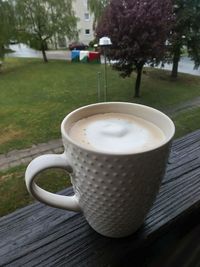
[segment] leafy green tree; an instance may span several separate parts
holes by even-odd
[[[72,0],[16,0],[16,11],[18,23],[18,29],[20,40],[27,43],[36,48],[41,50],[43,55],[44,62],[48,62],[46,55],[47,43],[54,35],[61,36],[66,36],[70,39],[77,36],[77,28],[76,30],[77,19],[74,14],[72,6]]]
[[[0,59],[3,59],[6,49],[5,49],[9,44],[11,40],[15,38],[15,33],[14,24],[15,26],[14,19],[14,11],[13,7],[9,1],[6,1],[0,0]]]
[[[93,12],[94,16],[94,29],[96,25],[100,19],[104,11],[106,6],[107,6],[110,1],[111,0],[88,0],[88,6],[92,14]]]
[[[171,0],[124,0],[110,0],[110,2],[106,8],[104,14],[97,27],[97,35],[99,38],[103,36],[110,36],[112,43],[112,47],[109,54],[110,59],[116,60],[116,64],[114,64],[114,68],[120,72],[122,77],[130,76],[134,69],[136,70],[137,76],[135,86],[135,97],[140,97],[140,86],[143,67],[145,63],[153,64],[158,64],[163,58],[165,50],[165,44],[170,28],[172,17],[172,9]]]
[[[200,0],[174,0],[173,2],[174,6],[173,7],[175,16],[175,20],[174,24],[169,40],[169,48],[168,61],[172,60],[173,64],[171,75],[174,78],[176,78],[178,74],[178,67],[182,52],[186,49],[190,58],[194,61],[194,68],[198,68],[200,64]]]

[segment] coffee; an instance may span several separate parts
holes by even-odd
[[[164,134],[161,129],[154,124],[148,121],[136,116],[128,114],[120,113],[106,113],[104,114],[96,114],[80,120],[74,123],[70,128],[68,133],[71,139],[86,148],[101,152],[116,153],[124,154],[125,153],[132,153],[145,151],[154,148],[158,146],[164,142],[166,138]]]

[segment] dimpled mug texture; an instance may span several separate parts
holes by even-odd
[[[174,124],[167,116],[160,112],[149,107],[137,104],[118,102],[108,102],[89,105],[73,111],[65,117],[61,125],[61,130],[63,142],[65,149],[63,154],[59,155],[44,155],[37,158],[32,161],[27,168],[25,178],[27,188],[31,195],[40,201],[54,207],[75,211],[82,211],[86,219],[92,228],[104,236],[113,237],[122,237],[127,236],[133,233],[141,226],[157,195],[165,169],[166,163],[168,158],[171,141],[175,131]],[[95,114],[103,114],[108,112],[113,113],[133,114],[155,124],[162,130],[166,137],[166,140],[153,148],[134,153],[122,153],[104,152],[86,148],[75,141],[68,134],[73,124],[82,119]],[[48,168],[57,167],[66,169],[70,174],[75,196],[62,196],[48,192],[39,187],[35,182],[38,173]]]
[[[137,155],[127,156],[123,155],[117,156],[97,154],[94,151],[89,153],[70,144],[63,140],[67,156],[72,165],[74,172],[71,176],[74,191],[86,219],[91,226],[98,232],[103,235],[111,237],[121,237],[126,236],[136,231],[142,224],[147,213],[151,207],[159,188],[168,153],[168,145],[159,148],[153,151],[142,153]]]

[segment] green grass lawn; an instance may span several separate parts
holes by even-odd
[[[200,107],[189,110],[173,116],[172,118],[175,123],[176,127],[176,131],[175,138],[180,137],[195,130],[200,129]]]
[[[0,154],[15,149],[19,149],[31,146],[36,143],[45,142],[52,139],[60,137],[60,124],[66,114],[78,107],[92,103],[97,102],[97,76],[99,71],[103,78],[104,66],[77,63],[73,63],[62,61],[50,61],[47,65],[37,59],[6,59],[3,70],[0,74]],[[141,103],[164,110],[174,107],[182,102],[190,100],[200,95],[200,77],[182,74],[180,74],[178,80],[174,81],[170,79],[170,73],[166,71],[146,68],[142,78],[141,92],[142,90],[142,97],[138,99],[133,98],[133,90],[135,78],[135,73],[130,78],[124,79],[120,78],[118,73],[108,67],[108,101],[125,101]],[[0,216],[4,215],[28,204],[33,201],[25,188],[24,179],[25,166],[20,166],[4,172],[0,172]],[[200,122],[200,107],[178,114],[171,115],[176,125],[176,138],[199,128]],[[70,179],[63,170],[48,170],[39,176],[39,184],[48,190],[55,192],[62,189],[70,184]],[[103,89],[103,81],[101,85]]]
[[[5,153],[11,150],[29,147],[36,143],[45,142],[52,139],[60,137],[60,124],[66,114],[78,107],[92,103],[97,102],[97,75],[100,71],[103,77],[104,66],[91,64],[72,63],[63,61],[50,61],[47,65],[37,59],[7,59],[5,63],[5,67],[2,73],[0,73],[0,114],[1,118],[0,123],[0,154]],[[150,69],[146,69],[143,78],[141,88],[143,96],[139,99],[133,99],[133,92],[135,73],[132,77],[125,79],[120,78],[118,73],[108,67],[108,101],[125,101],[143,103],[161,109],[165,109],[200,95],[200,77],[188,75],[181,75],[176,82],[171,80],[168,72],[160,70]]]
[[[12,168],[4,172],[0,172],[0,217],[9,213],[17,209],[33,202],[34,200],[29,194],[25,186],[24,179],[24,175],[26,166],[17,166],[19,167]],[[51,192],[56,192],[70,185],[70,181],[69,177],[64,170],[58,169],[50,169],[52,170],[47,170],[38,176],[37,180],[37,184],[43,188]]]

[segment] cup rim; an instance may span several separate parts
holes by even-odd
[[[89,153],[99,154],[101,155],[120,156],[133,155],[137,155],[145,153],[156,150],[162,147],[163,147],[173,139],[175,132],[175,126],[172,120],[165,114],[157,109],[153,108],[149,106],[135,103],[127,102],[98,102],[100,103],[95,103],[83,106],[74,110],[67,115],[63,120],[61,124],[61,130],[62,136],[75,146]],[[167,119],[169,123],[171,126],[171,130],[172,130],[170,135],[166,140],[162,142],[158,145],[152,148],[146,149],[142,151],[130,152],[125,152],[121,153],[113,152],[101,151],[93,149],[87,148],[84,146],[76,142],[70,137],[65,129],[65,125],[69,118],[74,115],[74,114],[90,107],[93,107],[101,105],[111,105],[109,104],[114,104],[118,105],[119,104],[128,105],[132,105],[140,107],[144,107],[148,109],[158,113]]]

